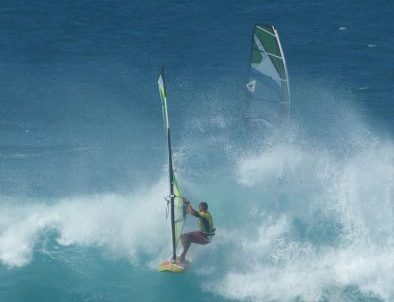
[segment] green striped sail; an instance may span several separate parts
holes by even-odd
[[[168,114],[167,105],[167,100],[166,91],[164,83],[164,71],[162,71],[162,75],[161,73],[158,80],[158,85],[160,97],[161,99],[163,116],[164,126],[167,131],[169,128]]]
[[[168,153],[169,179],[169,195],[170,199],[171,215],[172,248],[173,250],[172,259],[175,260],[177,251],[179,244],[181,233],[185,222],[186,216],[186,210],[182,199],[183,195],[182,192],[181,187],[174,173],[173,168],[171,141],[170,128],[169,123],[167,101],[167,96],[165,87],[164,76],[164,71],[163,69],[158,79],[158,83],[159,93],[161,98],[164,126],[166,130],[167,137]]]
[[[249,78],[246,86],[247,96],[247,102],[246,119],[253,122],[260,122],[268,126],[277,126],[285,119],[289,117],[290,111],[290,94],[288,76],[285,58],[279,38],[278,31],[271,25],[257,25],[254,30],[251,60],[249,68]]]

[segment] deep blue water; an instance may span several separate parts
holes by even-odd
[[[17,1],[2,1],[0,13],[0,300],[9,302],[24,301],[305,301],[394,301],[393,181],[394,177],[394,84],[394,28],[392,24],[394,5],[392,1],[202,1],[38,1]],[[259,132],[243,123],[244,95],[253,26],[259,23],[274,24],[280,34],[288,66],[292,99],[292,121],[285,135],[277,133],[263,139]],[[156,264],[170,254],[168,222],[164,197],[167,193],[166,146],[157,82],[160,67],[165,66],[172,129],[175,166],[187,194],[196,204],[200,199],[208,202],[219,233],[209,247],[191,247],[192,266],[187,273],[179,275],[160,274]],[[196,221],[190,219],[186,228],[192,229]]]

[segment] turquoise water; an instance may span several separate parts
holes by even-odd
[[[394,36],[391,27],[393,4],[387,0],[364,3],[354,1],[321,3],[302,1],[297,3],[258,1],[217,1],[213,2],[171,1],[121,1],[44,1],[34,4],[24,1],[4,1],[1,9],[0,86],[0,300],[9,302],[30,301],[238,301],[393,301],[394,242],[393,238],[394,114],[392,77]],[[255,23],[273,23],[280,32],[288,64],[292,97],[292,121],[285,133],[273,133],[263,139],[258,130],[247,127],[242,120],[252,28]],[[166,69],[176,171],[188,196],[196,204],[201,200],[208,201],[218,231],[213,243],[206,247],[192,246],[190,254],[192,266],[185,274],[175,275],[157,273],[157,264],[170,255],[170,234],[164,198],[168,189],[166,170],[166,144],[156,80],[162,65]],[[197,222],[191,218],[186,226],[188,230],[195,228]]]

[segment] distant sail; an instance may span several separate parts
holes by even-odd
[[[254,30],[252,52],[249,73],[249,78],[246,85],[247,97],[247,107],[245,117],[248,121],[255,123],[261,123],[266,126],[273,127],[279,125],[283,120],[288,118],[290,113],[290,96],[288,76],[285,58],[283,52],[277,31],[274,26],[268,25],[257,25]]]
[[[164,124],[166,132],[167,138],[168,154],[169,176],[169,193],[171,220],[172,242],[172,260],[176,260],[176,253],[179,246],[180,237],[186,218],[186,209],[184,205],[183,201],[181,197],[183,196],[181,188],[174,173],[173,168],[172,156],[171,141],[170,128],[169,123],[167,102],[167,98],[164,79],[164,71],[163,68],[158,80],[158,86],[161,99]]]

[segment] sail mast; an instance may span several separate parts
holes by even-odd
[[[169,179],[170,195],[170,211],[171,221],[172,243],[172,260],[176,261],[176,244],[175,223],[175,215],[174,198],[175,200],[174,191],[174,177],[172,157],[171,140],[169,121],[168,115],[167,100],[167,95],[165,87],[164,72],[164,68],[162,68],[160,76],[158,81],[160,96],[161,96],[164,125],[166,129],[167,138],[168,156]]]

